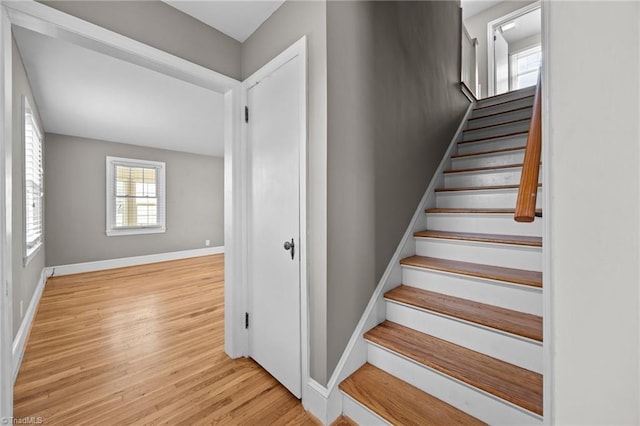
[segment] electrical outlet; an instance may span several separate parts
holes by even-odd
[[[205,246],[208,247],[210,246],[210,240],[206,239],[208,240],[205,240]]]
[[[21,299],[19,306],[20,312],[20,316],[22,319],[23,315],[23,301]]]

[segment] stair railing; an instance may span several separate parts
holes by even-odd
[[[514,219],[519,222],[533,222],[536,214],[536,201],[537,197],[541,152],[541,77],[541,71],[540,69],[534,100],[532,118],[530,124],[524,158],[521,177],[515,210]]]

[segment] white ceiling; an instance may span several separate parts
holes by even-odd
[[[75,45],[20,28],[15,28],[15,37],[26,68],[37,105],[46,132],[215,156],[224,156],[223,129],[223,95],[130,63]]]
[[[259,1],[237,0],[233,1],[213,0],[190,1],[186,0],[163,0],[168,4],[239,41],[243,42],[266,20],[280,7],[285,0],[263,0]]]
[[[487,9],[488,9],[502,2],[504,0],[461,0],[461,6],[463,10],[463,20],[476,15]]]
[[[516,25],[515,28],[506,31],[502,33],[503,36],[508,43],[516,42],[532,36],[541,33],[541,10],[539,8],[513,20]]]

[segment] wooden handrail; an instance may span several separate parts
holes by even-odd
[[[540,76],[541,72],[539,72],[533,107],[533,113],[529,129],[520,182],[514,217],[517,222],[533,222],[535,217],[541,154],[541,83]]]

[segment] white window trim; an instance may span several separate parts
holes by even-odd
[[[35,245],[28,247],[27,240],[27,225],[26,196],[27,191],[26,184],[26,124],[27,110],[31,114],[35,132],[36,132],[40,142],[40,147],[43,163],[44,161],[44,145],[43,143],[44,135],[41,129],[34,111],[29,102],[27,97],[23,95],[22,110],[22,160],[21,169],[23,170],[22,183],[23,200],[22,201],[23,235],[23,265],[27,266],[32,259],[37,255],[44,244],[44,195],[41,196],[41,233]],[[41,193],[44,194],[44,169],[41,176]]]
[[[166,232],[166,187],[165,172],[166,164],[163,162],[108,156],[106,158],[106,236],[112,236],[133,235],[163,233]],[[113,215],[113,204],[115,201],[115,191],[114,187],[115,179],[114,173],[115,165],[124,165],[134,167],[155,167],[158,171],[158,206],[161,212],[160,216],[161,220],[161,225],[120,228],[112,228],[111,224],[115,222]]]

